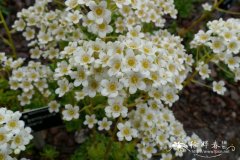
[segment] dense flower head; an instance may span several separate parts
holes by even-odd
[[[180,42],[181,42],[181,38],[170,35],[167,31],[154,32],[154,35],[148,35],[144,38],[140,38],[120,37],[120,40],[106,42],[100,39],[93,41],[82,41],[77,44],[72,54],[65,54],[65,49],[74,46],[71,43],[59,54],[65,59],[57,63],[57,67],[55,70],[54,77],[58,82],[60,89],[63,88],[62,91],[56,89],[56,93],[62,96],[75,87],[81,87],[84,92],[84,96],[94,97],[97,93],[110,98],[119,97],[123,92],[127,92],[130,94],[134,94],[138,91],[146,92],[151,97],[170,105],[178,99],[177,93],[182,87],[182,83],[186,77],[191,64],[186,63],[188,56]]]
[[[14,154],[18,154],[26,149],[26,147],[25,147],[30,141],[33,137],[31,134],[31,129],[28,127],[24,127],[24,123],[21,119],[20,121],[21,113],[19,112],[14,112],[5,108],[1,107],[0,110],[0,155],[1,159],[5,159],[9,160],[13,159],[10,155]]]
[[[22,94],[18,96],[18,100],[19,100],[21,105],[23,106],[31,103],[31,100],[36,90],[47,97],[49,96],[49,93],[47,80],[50,76],[52,73],[49,67],[38,62],[36,62],[30,61],[27,66],[18,67],[18,68],[12,70],[12,74],[9,80],[10,87],[14,90],[18,90],[18,89],[22,90]]]
[[[116,135],[119,141],[130,141],[136,138],[140,140],[138,144],[139,159],[149,159],[157,152],[168,148],[176,141],[183,141],[188,143],[191,138],[186,135],[181,123],[176,120],[173,114],[168,108],[179,99],[178,93],[183,87],[183,83],[191,69],[193,61],[192,56],[187,54],[181,42],[181,38],[171,34],[166,30],[159,29],[150,33],[143,30],[143,23],[151,23],[156,27],[163,27],[165,22],[164,15],[169,15],[173,18],[176,18],[177,11],[174,6],[173,0],[123,0],[105,1],[65,0],[66,7],[62,10],[50,10],[48,6],[51,0],[36,1],[34,5],[18,13],[18,19],[13,26],[14,30],[23,32],[23,36],[29,41],[30,53],[30,58],[36,60],[24,65],[17,66],[11,71],[10,84],[11,89],[22,91],[18,98],[22,106],[29,105],[36,91],[48,99],[46,103],[50,112],[62,112],[64,121],[78,120],[80,116],[85,115],[84,125],[91,129],[97,126],[99,131],[105,130],[110,131],[112,126],[116,126]],[[95,104],[95,97],[104,99],[104,103]],[[0,54],[0,60],[4,62],[8,59],[4,54]],[[96,114],[98,109],[103,109],[103,118]],[[61,102],[66,97],[71,97],[71,102]],[[172,154],[165,154],[162,158],[168,159]],[[175,150],[177,156],[182,156],[182,152]],[[208,66],[204,66],[206,71]]]
[[[205,47],[205,51],[208,56],[210,61],[218,66],[221,64],[225,64],[228,68],[235,76],[235,81],[240,80],[239,74],[240,72],[240,59],[239,55],[240,51],[240,20],[231,18],[227,20],[220,19],[211,21],[207,23],[208,30],[206,32],[201,30],[196,34],[194,40],[190,43],[193,48]],[[211,70],[208,64],[209,61],[199,61],[196,68],[199,73],[203,79],[210,77]],[[213,91],[218,92],[216,93],[223,94],[227,88],[224,88],[222,82],[219,84],[215,82],[213,84]],[[216,89],[216,86],[220,87],[222,85],[221,89]]]

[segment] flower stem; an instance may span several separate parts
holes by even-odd
[[[1,11],[0,12],[0,17],[1,23],[2,23],[7,35],[8,39],[9,40],[4,39],[1,35],[1,37],[4,41],[7,45],[8,44],[11,49],[13,53],[13,58],[16,58],[17,57],[16,50],[14,43],[12,38],[11,33],[8,27],[3,15]]]
[[[184,27],[179,33],[180,36],[185,36],[185,34],[189,32],[196,26],[211,15],[211,13],[218,9],[220,7],[218,7],[223,1],[224,0],[217,1],[219,0],[215,0],[212,10],[209,12],[205,12],[197,19],[192,23],[191,24],[188,28],[184,29]]]
[[[213,88],[205,84],[195,80],[192,80],[193,83],[206,87],[211,89]]]
[[[227,14],[240,15],[240,12],[236,12],[222,9],[218,7],[216,7],[216,11],[217,10],[220,12],[226,13]]]

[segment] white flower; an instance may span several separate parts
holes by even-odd
[[[138,133],[137,135],[137,130],[133,128],[132,127],[130,122],[128,121],[124,123],[119,123],[118,122],[117,127],[119,130],[117,133],[117,134],[119,141],[123,141],[125,138],[127,141],[131,141],[133,137],[137,137]]]
[[[21,113],[19,112],[14,112],[16,113],[12,114],[10,119],[6,122],[5,129],[8,131],[10,131],[15,134],[19,133],[21,129],[22,128],[24,127],[24,123],[23,121],[19,121],[20,117],[21,117]]]
[[[40,49],[37,47],[30,49],[31,57],[33,59],[39,59],[42,53]]]
[[[78,101],[83,100],[81,99],[85,99],[83,98],[87,95],[86,94],[84,91],[78,91],[80,92],[75,92],[75,99]]]
[[[5,108],[0,108],[0,125],[1,125],[5,123],[9,120],[10,117],[9,114],[5,113],[7,112],[7,109]],[[11,110],[10,112],[12,112]],[[9,112],[9,111],[8,110],[8,112]]]
[[[124,72],[128,72],[132,70],[136,72],[139,71],[138,62],[138,60],[134,53],[132,49],[127,49],[126,51],[126,55],[123,60],[124,64],[122,68],[122,69]]]
[[[107,121],[109,120],[105,117],[101,120],[103,121],[98,121],[98,126],[99,124],[98,130],[101,130],[99,131],[104,130],[109,130],[111,125],[112,125],[112,121]]]
[[[93,78],[94,77],[89,77],[88,82],[88,86],[83,88],[83,90],[87,96],[88,95],[90,97],[95,97],[100,88],[100,82]]]
[[[236,82],[240,80],[240,68],[238,68],[234,70],[235,78],[235,80]]]
[[[122,85],[117,79],[113,78],[114,79],[108,80],[105,79],[101,81],[101,83],[102,87],[101,92],[103,96],[107,96],[111,98],[116,97],[117,97],[119,93],[118,94],[119,90],[123,89],[122,88]]]
[[[210,46],[214,53],[220,53],[225,49],[225,45],[223,41],[219,38],[212,38],[212,43],[210,43]]]
[[[200,30],[195,36],[195,40],[201,42],[199,43],[204,43],[208,41],[210,38],[210,33],[209,32],[205,32],[202,30]]]
[[[104,21],[100,24],[95,24],[91,25],[91,31],[96,34],[100,37],[102,38],[107,37],[105,36],[113,31],[113,30],[112,26],[107,24],[109,23],[108,21]]]
[[[22,78],[23,80],[25,73],[24,75],[24,70],[22,69],[16,69],[18,70],[13,70],[12,76],[13,74],[12,78],[13,80],[22,81]]]
[[[235,39],[235,34],[237,34],[233,31],[227,29],[227,30],[222,31],[224,32],[219,33],[222,37],[223,35],[224,40],[228,41],[227,42],[231,41]]]
[[[7,59],[7,58],[4,52],[0,52],[0,61],[1,63],[6,61]]]
[[[68,22],[75,24],[79,23],[79,22],[82,17],[82,16],[78,10],[74,11],[73,13],[71,12],[69,12],[66,19],[68,20],[66,21],[70,21]]]
[[[129,92],[132,94],[136,93],[137,89],[144,90],[146,88],[146,84],[143,81],[143,75],[137,72],[129,72],[127,76],[127,79],[122,79],[120,80],[124,83],[125,87],[129,87]]]
[[[59,88],[58,87],[55,91],[55,93],[59,95],[59,97],[61,97],[66,93],[70,91],[73,86],[71,82],[70,84],[68,80],[64,78],[65,79],[59,80],[58,79],[58,83],[57,81]]]
[[[6,144],[12,137],[14,135],[8,134],[8,132],[5,128],[1,127],[0,130],[0,145]]]
[[[223,86],[225,85],[224,81],[220,81],[218,82],[214,81],[213,84],[213,91],[216,92],[221,95],[225,95],[224,94],[226,91],[226,87]]]
[[[42,92],[44,91],[44,89],[48,88],[48,84],[46,80],[47,79],[42,79],[38,81],[33,84]]]
[[[203,3],[205,4],[202,4],[203,9],[206,11],[211,11],[212,10],[212,6],[208,3]]]
[[[85,121],[83,123],[84,125],[88,125],[89,128],[93,128],[94,124],[98,123],[97,122],[95,114],[91,115],[92,116],[86,115],[85,117]]]
[[[9,160],[14,159],[9,156],[9,155],[13,153],[14,150],[14,154],[19,154],[20,152],[21,151],[26,149],[25,145],[27,145],[33,137],[30,133],[31,133],[31,129],[28,127],[24,128],[24,123],[21,119],[20,121],[21,113],[19,112],[13,112],[10,110],[5,109],[7,108],[0,108],[0,118],[6,122],[2,123],[1,124],[1,119],[0,121],[0,159],[5,159]],[[2,117],[1,114],[5,113],[5,118]]]
[[[88,72],[84,67],[80,67],[80,65],[77,69],[77,71],[72,72],[70,75],[72,79],[75,79],[74,83],[73,83],[75,87],[79,86],[81,85],[86,86],[88,85],[88,81],[87,78],[89,73]]]
[[[23,31],[26,25],[26,23],[22,20],[24,19],[18,19],[20,20],[16,20],[14,23],[13,28],[14,28],[18,31]]]
[[[148,109],[148,111],[144,114],[143,119],[143,121],[147,122],[148,125],[151,126],[157,122],[156,112],[151,111],[153,110]]]
[[[29,142],[24,139],[29,137],[25,137],[26,135],[22,132],[20,132],[20,133],[14,136],[11,144],[10,148],[13,149],[15,154],[19,154],[21,150],[25,150],[26,149],[25,145],[29,143]]]
[[[131,0],[114,0],[116,4],[120,9],[121,7],[122,9],[123,5],[127,5],[131,4]]]
[[[124,106],[123,105],[123,98],[117,97],[113,99],[108,99],[108,104],[110,105],[106,107],[105,110],[107,116],[110,117],[116,118],[120,116],[121,115],[122,117],[126,117],[127,115],[128,109]]]
[[[197,67],[196,70],[199,71],[199,75],[200,74],[202,79],[210,78],[209,77],[209,73],[210,75],[211,71],[209,68],[208,64],[204,64],[203,62],[200,62]]]
[[[39,81],[39,74],[34,70],[30,70],[29,72],[28,70],[27,77],[29,81],[34,81],[35,82]]]
[[[57,63],[57,68],[55,70],[55,77],[57,78],[61,77],[65,75],[69,75],[71,72],[71,67],[66,61],[62,61],[59,63]]]
[[[53,38],[49,33],[40,32],[38,35],[38,39],[40,44],[46,44],[54,39]]]
[[[10,78],[9,81],[10,88],[13,90],[17,90],[20,86],[20,83],[17,81],[11,79],[13,78]]]
[[[169,104],[169,106],[172,106],[173,103],[179,99],[179,97],[180,96],[176,95],[177,94],[170,90],[166,91],[165,92],[163,98],[166,104]]]
[[[128,37],[133,38],[141,38],[145,36],[143,35],[145,34],[141,33],[141,25],[140,27],[139,25],[129,30],[129,32],[127,34]]]
[[[234,58],[231,54],[227,54],[224,58],[225,63],[228,65],[229,69],[234,70],[235,68],[239,68],[239,65],[240,57],[235,56]]]
[[[73,9],[78,6],[78,0],[66,0],[65,3],[68,8],[66,9]]]
[[[227,53],[231,53],[238,54],[240,51],[240,41],[236,40],[231,40],[231,41],[227,43]]]
[[[57,103],[57,101],[53,100],[55,101],[52,101],[48,103],[49,111],[51,113],[55,112],[59,112],[59,109],[60,105],[61,104]]]
[[[150,42],[146,41],[148,42],[144,41],[143,41],[140,49],[144,54],[149,55],[154,55],[156,53],[156,49],[150,40]]]
[[[63,115],[63,119],[67,121],[69,121],[73,119],[78,119],[79,117],[79,108],[78,106],[74,106],[74,108],[72,105],[68,104],[66,106],[65,104],[65,109],[62,113]]]
[[[121,60],[122,62],[122,60],[120,55],[117,55],[113,56],[110,60],[108,65],[110,68],[108,71],[109,76],[118,75],[120,72],[122,64]]]
[[[76,63],[81,65],[86,66],[94,61],[94,58],[92,56],[93,52],[92,50],[88,50],[85,48],[79,47],[74,53],[75,61]]]
[[[30,99],[32,98],[27,95],[28,94],[23,93],[20,95],[18,95],[18,100],[20,101],[20,105],[23,106],[24,106],[31,103]]]
[[[20,85],[20,87],[24,90],[22,91],[27,92],[33,89],[33,86],[31,82],[26,79],[24,79]]]
[[[153,65],[153,58],[149,56],[142,55],[138,55],[137,58],[139,62],[139,68],[141,72],[144,76],[149,77],[150,75],[150,71],[156,71],[157,68]]]
[[[151,158],[153,156],[151,155],[157,152],[157,149],[155,149],[153,144],[147,144],[143,149],[143,154],[147,156],[147,158]]]
[[[26,30],[23,34],[23,36],[27,39],[25,40],[30,40],[34,38],[35,34],[35,30],[30,28],[26,28]]]
[[[88,12],[87,17],[91,20],[95,21],[98,24],[103,24],[103,22],[104,20],[108,22],[110,22],[111,18],[111,12],[105,8],[107,8],[107,3],[105,1],[101,1],[98,5],[93,1],[92,1],[88,3],[90,10],[92,11]]]

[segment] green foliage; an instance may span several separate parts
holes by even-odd
[[[67,46],[68,46],[69,43],[66,41],[60,41],[59,44],[60,50],[62,50]]]
[[[174,0],[176,9],[178,10],[178,14],[180,17],[181,18],[187,18],[193,11],[194,7],[194,3],[200,2],[203,0]]]
[[[94,97],[91,101],[93,104],[93,106],[95,106],[99,104],[106,104],[107,102],[107,98],[103,96],[98,96]]]
[[[83,124],[83,119],[75,119],[70,121],[66,121],[64,122],[65,124],[66,129],[68,132],[72,132],[80,129],[82,124]],[[80,118],[83,117],[85,116],[80,116]]]
[[[218,70],[219,77],[221,77],[231,83],[235,83],[234,77],[235,79],[235,74],[230,70],[226,64],[222,63],[221,63],[218,65],[219,71]]]
[[[152,33],[157,30],[159,30],[159,28],[157,27],[155,27],[154,23],[150,22],[152,23],[143,23],[143,29],[142,29],[144,33]]]
[[[6,2],[8,2],[4,0],[0,0],[0,10],[3,14],[8,15],[9,13],[9,9],[8,11],[7,6]]]
[[[71,157],[71,160],[135,160],[136,158],[136,151],[135,147],[133,143],[128,143],[124,144],[120,142],[110,142],[113,140],[109,137],[107,137],[102,134],[97,134],[92,137],[90,137],[82,144],[80,146]],[[111,148],[107,151],[107,150],[109,143],[111,144]],[[108,152],[108,159],[106,156],[106,152]]]
[[[15,103],[19,100],[17,100],[17,96],[18,96],[20,92],[19,91],[11,90],[9,88],[8,80],[4,79],[0,79],[0,106],[3,106],[8,108],[14,111],[15,111],[19,110],[20,106],[19,103]]]
[[[46,145],[43,150],[40,154],[44,159],[49,160],[53,160],[57,158],[59,154],[59,152],[53,147],[49,145]]]

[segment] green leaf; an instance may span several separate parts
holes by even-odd
[[[46,145],[43,150],[40,154],[43,158],[50,160],[54,160],[58,157],[59,153],[53,146],[47,145]]]
[[[189,17],[192,13],[194,8],[194,5],[197,5],[195,4],[203,1],[201,0],[174,0],[175,6],[178,11],[178,16],[179,14],[180,18],[185,18]]]
[[[80,129],[82,124],[83,124],[83,119],[75,119],[77,120],[66,121],[64,122],[66,127],[66,129],[68,132],[72,132]]]

